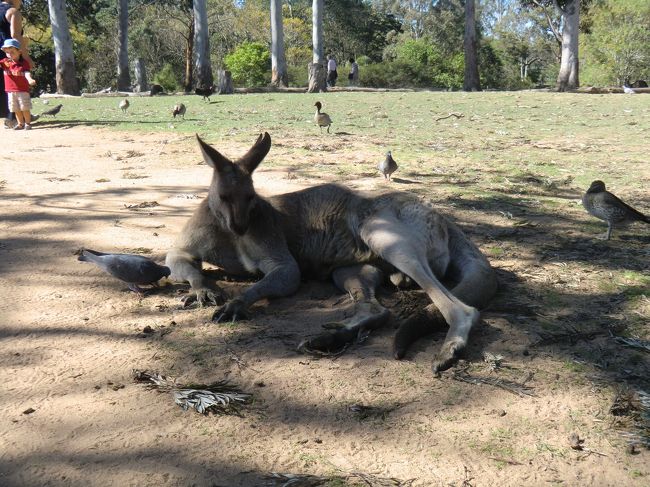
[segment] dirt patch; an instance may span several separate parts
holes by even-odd
[[[462,364],[436,379],[429,366],[446,330],[418,342],[402,362],[391,359],[392,328],[388,327],[336,359],[317,359],[295,353],[296,344],[352,312],[351,302],[329,283],[306,282],[296,296],[255,305],[253,320],[227,325],[212,324],[210,309],[182,309],[179,300],[188,287],[173,284],[142,298],[74,255],[80,247],[147,254],[161,260],[187,218],[205,194],[211,177],[191,137],[172,134],[134,134],[78,127],[65,130],[41,129],[13,136],[16,144],[4,144],[0,177],[1,213],[0,278],[4,296],[0,303],[0,363],[4,385],[0,403],[0,484],[8,486],[39,485],[159,485],[242,486],[275,485],[270,473],[316,476],[325,485],[358,485],[391,480],[416,486],[569,485],[640,485],[648,482],[647,417],[648,353],[614,337],[648,339],[648,231],[637,228],[606,243],[593,237],[605,227],[591,220],[576,203],[582,191],[565,178],[550,179],[529,175],[482,198],[462,197],[437,185],[435,194],[441,210],[457,219],[495,264],[502,289],[474,334]],[[236,415],[203,415],[177,407],[170,393],[158,393],[132,381],[132,369],[157,371],[184,383],[211,383],[225,378],[253,397]],[[335,178],[330,172],[317,180],[283,170],[265,170],[264,163],[256,175],[256,188],[265,195]],[[282,151],[309,149],[314,163],[335,164],[337,151],[330,141],[304,144],[287,137],[276,140]],[[386,288],[380,297],[398,319],[421,302],[420,294]],[[395,189],[425,191],[437,183],[396,172]],[[379,174],[348,179],[347,184],[366,189],[387,187]],[[248,283],[222,279],[219,283],[234,295]],[[233,157],[248,148],[234,143],[218,148]],[[439,171],[459,176],[463,170],[451,163]],[[539,201],[540,196],[562,205],[558,208]],[[278,486],[289,477],[277,476]]]

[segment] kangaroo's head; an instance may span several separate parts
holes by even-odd
[[[268,132],[260,135],[249,151],[243,156],[234,162],[225,157],[212,147],[206,143],[197,135],[197,139],[206,163],[214,169],[208,197],[208,202],[210,210],[224,225],[226,229],[240,235],[244,235],[249,228],[251,212],[259,200],[253,186],[252,173],[270,150],[271,140]]]

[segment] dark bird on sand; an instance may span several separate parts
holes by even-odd
[[[184,119],[184,116],[186,112],[186,108],[184,104],[183,103],[179,103],[177,104],[176,104],[173,110],[172,114],[175,119],[177,115],[178,115]]]
[[[139,293],[145,292],[137,285],[150,285],[157,286],[157,282],[161,279],[170,275],[170,271],[169,267],[160,265],[148,258],[140,255],[124,254],[116,254],[104,253],[88,249],[83,249],[77,260],[83,261],[92,262],[113,276],[127,283],[128,287],[133,291]]]
[[[593,216],[607,222],[608,228],[604,238],[608,240],[610,238],[613,226],[621,226],[638,221],[646,223],[650,223],[650,218],[624,202],[607,190],[604,181],[597,180],[592,182],[589,188],[582,198],[582,202],[586,210]]]
[[[195,90],[195,94],[199,95],[203,97],[203,101],[210,101],[210,96],[214,94],[216,89],[217,88],[213,85],[210,86],[206,88],[198,87]]]
[[[326,113],[320,111],[322,107],[322,103],[318,101],[313,105],[317,108],[314,118],[315,121],[320,128],[321,132],[323,127],[327,127],[327,131],[329,134],[329,129],[332,122],[330,116]]]
[[[60,111],[62,107],[62,104],[60,104],[50,109],[45,111],[40,114],[42,116],[46,115],[47,116],[53,116],[57,115]]]
[[[379,163],[378,168],[383,175],[384,175],[385,179],[391,180],[391,174],[397,170],[398,166],[396,162],[392,157],[391,151],[388,151],[384,160]]]

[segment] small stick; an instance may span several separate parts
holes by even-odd
[[[446,116],[437,118],[435,121],[438,121],[446,119],[452,117],[452,116],[457,118],[458,119],[459,119],[465,116],[461,113],[450,113]]]

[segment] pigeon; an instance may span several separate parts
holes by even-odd
[[[650,218],[628,205],[613,194],[607,191],[604,181],[597,180],[592,182],[589,188],[582,198],[582,203],[589,214],[607,222],[608,226],[607,232],[604,238],[609,241],[614,224],[623,225],[638,221],[650,223]]]
[[[171,271],[168,267],[157,264],[149,258],[140,255],[124,254],[116,254],[104,253],[88,249],[83,249],[77,260],[83,261],[92,262],[113,276],[127,283],[128,287],[134,292],[142,294],[145,291],[137,285],[150,285],[157,286],[157,281],[170,275]]]
[[[128,108],[129,108],[130,103],[129,103],[128,99],[124,98],[119,104],[119,108],[125,113],[126,113]]]
[[[177,115],[181,116],[184,121],[184,116],[186,111],[186,107],[183,103],[179,103],[175,105],[172,114],[175,119]]]
[[[316,123],[320,128],[321,132],[323,127],[327,127],[327,132],[329,133],[330,126],[332,123],[330,116],[326,113],[320,111],[323,105],[318,101],[314,104],[317,110],[315,114],[314,119]]]
[[[52,108],[41,113],[40,115],[42,116],[46,115],[47,116],[53,116],[57,115],[60,111],[62,107],[62,104],[59,104]]]
[[[210,96],[215,93],[216,87],[213,85],[210,86],[206,88],[197,87],[195,90],[195,93],[203,97],[203,101],[207,101],[210,102]]]
[[[636,94],[636,91],[632,88],[630,86],[624,85],[623,86],[623,90],[625,94]]]
[[[388,151],[384,160],[378,164],[378,168],[385,178],[390,181],[392,173],[396,171],[398,167],[397,163],[395,161],[392,157],[391,151]]]

